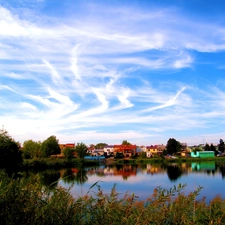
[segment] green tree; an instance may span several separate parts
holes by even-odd
[[[166,146],[167,154],[173,154],[178,152],[181,151],[182,147],[182,144],[181,146],[180,142],[173,138],[170,138],[168,141]]]
[[[59,154],[60,154],[61,150],[60,152],[60,148],[58,142],[58,141],[55,136],[51,136],[44,141],[43,142],[41,148],[41,156],[44,157],[48,157],[52,155]]]
[[[126,140],[123,140],[122,145],[131,145],[131,143]]]
[[[80,158],[84,158],[85,155],[87,155],[88,148],[87,147],[84,143],[80,142],[82,143],[78,143],[75,148],[75,150],[77,154]]]
[[[28,141],[24,141],[23,146],[23,157],[26,159],[32,158],[36,158],[40,157],[41,146],[41,142],[36,142],[32,140],[26,140]]]
[[[225,145],[223,139],[220,139],[218,147],[218,149],[220,152],[224,152],[225,148]]]
[[[66,159],[70,159],[74,157],[75,148],[65,147],[63,151],[63,153]]]
[[[206,143],[204,147],[205,152],[206,151],[210,151],[211,149],[208,143]]]
[[[95,149],[102,149],[108,144],[104,143],[99,143],[95,145]]]
[[[2,168],[6,168],[15,169],[22,161],[22,152],[20,151],[20,147],[18,142],[15,142],[13,138],[9,135],[7,131],[3,129],[0,129],[0,167]]]

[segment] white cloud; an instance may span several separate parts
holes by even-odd
[[[150,142],[156,140],[165,143],[168,137],[170,130],[184,132],[215,126],[219,119],[223,122],[225,103],[224,83],[219,89],[205,83],[196,76],[196,83],[183,79],[182,69],[196,68],[197,52],[223,51],[225,47],[224,38],[224,28],[213,22],[206,26],[203,20],[198,23],[184,16],[179,15],[176,10],[167,9],[150,11],[142,9],[137,10],[129,7],[125,9],[110,7],[102,11],[93,11],[88,17],[84,17],[80,14],[60,19],[45,15],[40,15],[42,19],[38,21],[20,14],[0,6],[0,79],[0,121],[4,121],[4,127],[22,140],[31,138],[29,134],[42,140],[53,134],[57,135],[63,141],[82,141],[99,142],[103,140],[115,142],[125,139],[132,139],[138,144]],[[34,11],[35,16],[42,11]],[[103,20],[102,13],[106,16]]]

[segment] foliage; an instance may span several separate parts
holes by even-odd
[[[41,149],[41,156],[44,157],[48,157],[52,155],[59,154],[60,154],[60,148],[58,142],[58,141],[55,136],[51,136],[45,140],[42,144]]]
[[[86,157],[88,149],[87,147],[84,143],[80,142],[82,143],[78,143],[76,146],[75,150],[78,156],[83,159],[85,155]]]
[[[131,143],[126,140],[123,140],[122,145],[131,145]]]
[[[180,143],[180,142],[173,138],[170,138],[167,143],[166,148],[167,154],[171,154],[171,155],[180,151],[181,151],[182,147]]]
[[[218,149],[220,152],[224,152],[225,150],[225,145],[223,140],[221,138],[219,141]]]
[[[204,150],[200,147],[195,147],[191,150],[196,154],[196,152],[201,151],[202,151]]]
[[[22,153],[21,153],[19,144],[12,139],[12,138],[5,129],[0,129],[0,168],[8,168],[12,169],[18,167],[18,166],[22,161]]]
[[[2,182],[0,183],[1,187],[0,196],[0,217],[1,225],[8,225],[21,224],[26,225],[31,224],[35,225],[48,224],[63,225],[76,224],[77,216],[80,216],[75,213],[76,204],[74,204],[74,200],[70,194],[61,188],[51,190],[42,186],[41,185],[37,176],[35,180],[25,179],[12,179],[1,173],[0,176]]]
[[[210,150],[216,152],[217,153],[219,151],[217,151],[215,146],[211,143],[210,148]]]
[[[205,152],[206,151],[210,151],[211,149],[209,144],[207,142],[204,147]]]
[[[69,193],[69,191],[59,187],[53,190],[46,187],[41,186],[38,175],[35,180],[27,179],[11,179],[2,172],[0,174],[0,220],[2,225],[6,225],[21,224],[26,225],[30,224],[39,225],[45,224],[64,225],[98,225],[102,224],[121,225],[150,224],[156,225],[161,224],[177,224],[181,225],[190,224],[210,224],[219,225],[225,223],[225,200],[218,196],[207,204],[205,199],[195,200],[201,190],[201,186],[187,195],[182,194],[185,186],[180,184],[167,190],[160,187],[155,188],[152,194],[144,201],[139,201],[136,195],[127,193],[122,196],[116,190],[116,186],[113,186],[109,194],[105,194],[99,185],[95,183],[84,196],[73,198]],[[92,190],[97,187],[97,191]]]
[[[36,142],[32,140],[26,140],[28,141],[24,141],[23,146],[23,156],[25,159],[29,159],[36,158],[40,157],[41,146],[41,142]]]
[[[141,158],[147,158],[146,153],[147,152],[141,152],[139,156]]]
[[[65,147],[63,151],[63,153],[66,159],[70,159],[74,157],[75,148]]]
[[[116,152],[116,156],[115,154],[114,158],[124,158],[124,154],[121,152]]]
[[[104,143],[99,143],[95,145],[95,149],[102,149],[108,144]]]
[[[69,161],[62,158],[55,158],[51,157],[49,158],[37,158],[25,160],[24,161],[22,165],[22,168],[25,169],[32,169],[39,170],[50,169],[65,168],[77,166],[81,166],[82,164],[81,160],[75,159]]]

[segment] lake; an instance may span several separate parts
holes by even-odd
[[[138,165],[130,165],[106,166],[102,165],[98,167],[91,167],[80,169],[76,168],[57,171],[48,171],[42,172],[43,182],[46,186],[55,181],[54,185],[69,188],[71,193],[74,197],[82,196],[88,192],[91,186],[97,182],[97,181],[104,193],[109,193],[115,184],[117,192],[120,193],[121,197],[127,192],[131,194],[134,193],[140,200],[144,200],[153,193],[154,188],[159,186],[168,189],[181,183],[187,185],[183,192],[186,194],[193,192],[198,186],[203,186],[203,187],[198,198],[206,197],[207,202],[214,198],[217,194],[224,198],[225,198],[225,163],[210,161],[208,162],[194,162],[178,164],[176,163],[171,163],[167,165],[156,164]],[[91,192],[96,191],[98,187],[94,187]]]

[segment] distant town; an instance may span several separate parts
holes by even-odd
[[[189,146],[185,143],[181,143],[174,138],[170,138],[167,143],[167,145],[160,144],[145,146],[137,146],[136,144],[132,144],[125,140],[120,144],[113,145],[109,145],[105,143],[92,144],[89,146],[87,146],[88,155],[93,156],[105,156],[107,157],[112,156],[116,156],[131,157],[137,155],[145,154],[146,157],[155,157],[159,156],[164,155],[168,157],[175,158],[178,156],[185,157],[206,157],[223,156],[225,148],[224,140],[220,139],[218,144],[202,144],[191,146]],[[74,148],[76,147],[75,143],[67,143],[65,144],[59,144],[61,152],[66,148]]]

